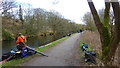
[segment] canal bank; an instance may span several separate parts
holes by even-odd
[[[27,38],[27,42],[26,43],[29,47],[36,48],[44,45],[59,39],[64,37],[62,36],[64,35],[59,35],[61,34],[57,35],[52,35],[40,36],[36,36]],[[10,51],[11,49],[16,50],[17,50],[15,40],[10,40],[12,41],[2,41],[2,53],[6,53]]]
[[[20,64],[26,60],[28,60],[34,56],[33,54],[32,56],[28,56],[23,58],[13,59],[15,60],[8,61],[4,63],[2,63],[2,66],[6,67],[9,66],[19,66]],[[67,37],[63,37],[63,38],[57,40],[45,45],[38,48],[35,50],[42,51],[43,51],[47,49],[56,44],[68,38],[68,35]]]

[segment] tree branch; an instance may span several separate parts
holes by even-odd
[[[110,14],[109,16],[110,8],[110,2],[105,2],[105,6],[104,17],[104,26],[107,27],[109,26]]]
[[[119,36],[120,32],[120,9],[119,2],[111,2],[112,4],[114,14],[115,20],[115,32],[114,36],[113,41],[110,48],[111,49],[109,53],[109,57],[110,56],[114,57],[115,53],[116,50],[120,41],[120,34]]]
[[[94,4],[93,4],[92,0],[89,1],[90,0],[87,0],[88,2],[88,4],[92,13],[95,24],[100,34],[102,34],[103,25],[100,19],[96,9],[95,8]]]

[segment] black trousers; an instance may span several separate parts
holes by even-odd
[[[21,42],[17,44],[17,49],[20,50],[24,50],[22,49],[26,46]]]

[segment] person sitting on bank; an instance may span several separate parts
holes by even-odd
[[[23,33],[19,33],[17,39],[16,37],[17,48],[18,50],[22,50],[23,47],[25,47],[25,44],[23,43],[27,42],[26,37],[21,34]]]

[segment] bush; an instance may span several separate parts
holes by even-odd
[[[11,33],[4,29],[2,29],[2,36],[3,40],[13,40],[14,39]]]

